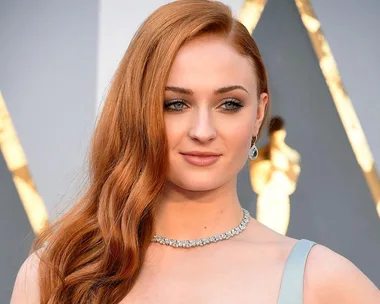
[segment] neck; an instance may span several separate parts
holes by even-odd
[[[217,189],[199,192],[189,191],[170,183],[165,188],[158,207],[155,213],[155,234],[164,237],[181,240],[197,239],[207,237],[226,232],[239,225],[244,215],[238,199],[236,185],[236,179],[232,184],[227,184]]]

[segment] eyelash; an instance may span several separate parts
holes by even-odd
[[[230,104],[234,106],[234,108],[230,109],[224,109],[225,112],[238,112],[243,106],[241,102],[235,99],[228,99],[221,105]],[[185,105],[185,103],[183,100],[177,99],[165,103],[164,106],[165,109],[170,112],[181,112],[184,110],[182,109],[178,109],[168,108],[171,106],[175,104],[180,104]]]

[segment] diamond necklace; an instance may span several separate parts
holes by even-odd
[[[239,234],[246,229],[248,223],[250,219],[250,214],[246,209],[242,208],[244,215],[243,219],[237,227],[227,232],[213,236],[199,239],[191,240],[180,240],[172,239],[156,235],[154,235],[152,241],[160,244],[169,246],[177,248],[189,248],[203,246],[208,244],[230,239],[232,237]]]

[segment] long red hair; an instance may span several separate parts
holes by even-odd
[[[156,10],[141,26],[133,38],[114,76],[91,142],[88,185],[84,194],[69,212],[38,236],[32,249],[40,254],[39,281],[41,300],[42,304],[83,303],[118,303],[126,296],[133,286],[140,271],[153,234],[154,209],[158,202],[158,198],[165,184],[168,165],[167,146],[163,113],[164,90],[170,69],[177,52],[184,43],[201,35],[216,34],[224,38],[241,54],[250,58],[258,80],[258,93],[269,93],[266,72],[258,48],[247,29],[238,21],[234,19],[228,7],[218,2],[202,0],[183,0],[169,3]]]

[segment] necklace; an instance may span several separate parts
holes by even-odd
[[[181,247],[182,248],[189,248],[203,246],[208,244],[230,239],[232,237],[239,234],[246,229],[248,223],[250,219],[250,214],[246,209],[242,208],[244,215],[242,220],[239,225],[235,228],[227,232],[209,237],[199,239],[191,240],[182,240],[170,239],[162,236],[154,235],[152,241],[160,244],[169,246],[177,248]]]

